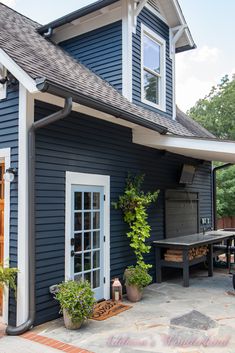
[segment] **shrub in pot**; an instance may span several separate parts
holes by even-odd
[[[63,313],[65,327],[70,330],[79,329],[84,321],[88,320],[92,315],[95,302],[94,295],[92,290],[88,281],[71,281],[64,282],[58,285],[58,290],[55,295],[55,299],[58,300],[61,308],[61,313]]]
[[[142,297],[144,287],[148,286],[151,282],[152,281],[152,277],[148,274],[148,270],[137,265],[136,267],[132,266],[127,268],[124,273],[124,277],[127,293],[128,300],[132,302],[138,302]]]

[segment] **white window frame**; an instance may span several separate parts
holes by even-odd
[[[143,24],[141,24],[141,102],[142,102],[159,110],[166,111],[166,42],[163,38]],[[149,37],[150,39],[154,41],[159,45],[160,45],[160,75],[157,74],[149,70],[149,72],[159,77],[160,77],[159,102],[159,104],[154,103],[150,101],[145,98],[144,83],[144,37],[145,35]]]
[[[105,279],[104,288],[104,299],[110,299],[110,176],[105,175],[101,175],[81,173],[72,172],[66,171],[66,185],[65,218],[65,280],[68,280],[72,278],[71,265],[71,244],[70,246],[71,236],[72,221],[71,214],[72,210],[71,209],[72,202],[71,201],[72,193],[71,191],[72,185],[93,186],[100,186],[104,187],[104,193],[105,197],[104,204],[104,232],[105,236],[104,249],[104,275]]]
[[[7,85],[6,83],[4,84],[0,84],[0,100],[6,99],[7,95]],[[2,66],[4,65],[0,63],[0,78],[5,78],[7,75],[7,71],[6,67]]]

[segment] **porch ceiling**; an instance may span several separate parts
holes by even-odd
[[[178,136],[170,135],[161,135],[152,131],[145,129],[140,129],[138,128],[133,130],[133,143],[139,144],[153,148],[164,150],[189,157],[211,161],[219,161],[229,163],[235,163],[235,141],[231,141],[205,138],[187,137]]]

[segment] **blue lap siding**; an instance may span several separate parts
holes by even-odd
[[[148,9],[144,8],[141,12],[138,17],[136,30],[136,34],[133,34],[133,102],[151,110],[158,112],[167,117],[172,118],[172,105],[173,101],[172,86],[172,61],[169,56],[169,27],[160,19],[150,11]],[[166,41],[166,112],[159,111],[159,110],[152,107],[141,102],[141,23],[157,34],[161,37]]]
[[[7,98],[3,100],[0,100],[0,149],[11,148],[11,167],[18,169],[18,115],[19,93],[18,86],[14,88],[9,88],[7,92]],[[17,177],[14,182],[11,183],[10,190],[10,265],[13,267],[17,267],[17,239],[18,207],[18,192]],[[9,322],[13,324],[15,321],[15,316],[16,308],[15,304],[14,297],[11,292],[10,300],[9,313]]]
[[[76,59],[85,65],[94,72],[113,85],[117,90],[122,91],[122,25],[121,21],[119,21],[97,29],[60,43],[60,46]]]
[[[152,239],[162,238],[164,234],[164,190],[169,189],[179,188],[179,178],[182,164],[190,159],[171,154],[164,154],[160,151],[137,145],[132,143],[132,131],[127,128],[77,113],[73,113],[64,120],[38,131],[36,139],[36,289],[37,317],[36,322],[40,323],[58,317],[58,306],[49,293],[48,286],[60,282],[64,279],[65,231],[65,172],[69,171],[96,174],[111,175],[111,201],[115,201],[123,191],[126,177],[128,173],[146,173],[145,184],[145,190],[161,190],[157,205],[150,209],[150,223],[152,227]],[[121,279],[125,267],[132,264],[134,259],[125,234],[127,229],[123,222],[121,213],[111,208],[111,278],[119,275]],[[192,189],[200,193],[200,216],[211,217],[210,168],[210,163],[199,166]],[[44,103],[36,103],[36,119],[41,118],[53,112],[54,108]],[[150,263],[154,263],[154,257],[152,252],[147,259]]]

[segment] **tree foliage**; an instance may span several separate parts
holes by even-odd
[[[218,138],[235,140],[235,76],[231,81],[226,75],[217,86],[212,88],[209,94],[204,99],[200,99],[188,112],[189,115],[212,133]],[[217,171],[217,206],[218,216],[222,217],[227,216],[235,216],[235,166],[229,168]]]
[[[223,139],[228,139],[235,140],[235,78],[229,80],[228,76],[225,76],[217,86],[213,86],[210,92],[204,99],[200,99],[188,112],[191,117],[198,122],[216,136]]]

